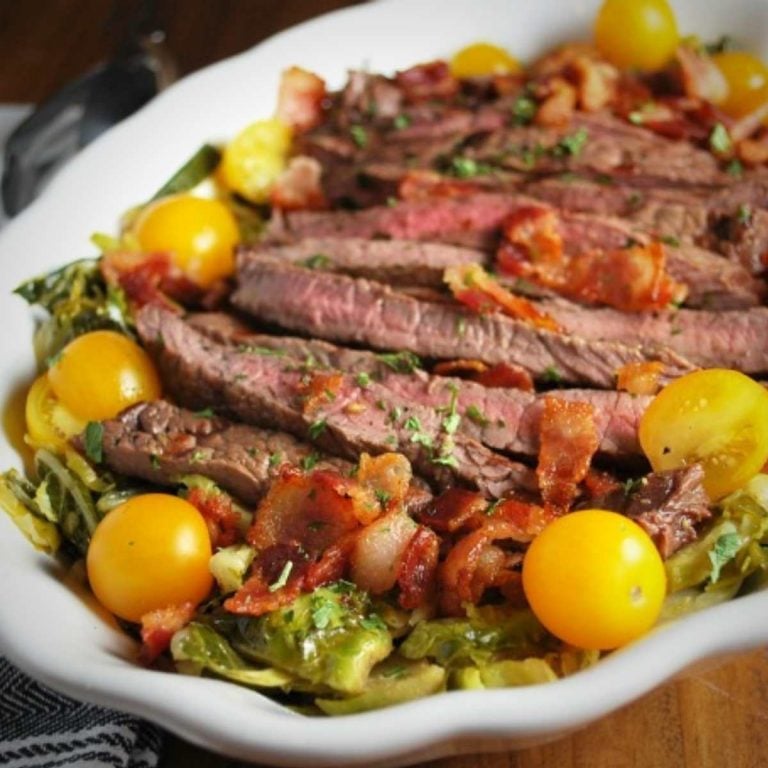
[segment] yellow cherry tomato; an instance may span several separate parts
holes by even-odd
[[[86,425],[86,420],[77,417],[57,399],[50,384],[47,373],[36,378],[28,393],[25,404],[26,441],[33,448],[45,448],[56,451],[62,450],[70,437],[82,432]]]
[[[162,391],[158,375],[151,360],[145,351],[129,338],[117,332],[101,330],[78,336],[64,348],[48,371],[48,379],[54,394],[65,407],[78,418],[86,421],[112,418],[125,408],[138,402],[158,399]]]
[[[520,62],[508,53],[505,49],[487,42],[477,42],[462,49],[453,56],[450,62],[450,69],[455,78],[466,78],[515,73],[521,71]]]
[[[741,372],[721,369],[710,369],[694,372],[673,381],[658,394],[646,409],[639,426],[639,438],[642,448],[655,470],[670,470],[700,461],[705,473],[704,487],[712,500],[717,500],[742,486],[760,471],[768,459],[768,390]]]
[[[620,647],[647,632],[657,621],[666,592],[666,577],[662,559],[648,534],[637,524],[620,514],[603,510],[585,510],[567,514],[547,526],[531,543],[523,562],[523,589],[532,610],[542,624],[555,636],[570,644],[585,649],[606,650]]]
[[[269,195],[278,177],[285,168],[292,139],[292,129],[277,118],[253,122],[243,130],[225,147],[220,168],[220,178],[227,187],[249,201],[256,203],[266,203],[269,199]]]
[[[234,250],[241,238],[234,214],[219,200],[196,197],[189,194],[181,194],[161,199],[145,208],[137,217],[133,230],[141,250],[148,253],[157,252],[170,252],[174,262],[189,278],[203,287],[207,287],[218,280],[230,276],[234,271]]]
[[[676,20],[667,0],[604,0],[596,18],[594,31],[596,45],[601,54],[612,63],[621,68],[651,71],[661,69],[670,61],[678,45],[679,38]]]
[[[147,494],[134,497],[110,511],[97,526],[90,543],[86,560],[88,578],[92,589],[98,600],[114,614],[129,621],[137,622],[149,611],[189,602],[198,605],[208,594],[214,581],[208,566],[212,551],[207,527],[198,510],[186,500],[167,494]]]
[[[740,117],[749,113],[768,101],[768,66],[760,59],[748,53],[739,51],[727,51],[713,56],[713,60],[722,73],[728,85],[728,96],[718,104],[727,113],[735,117]]]

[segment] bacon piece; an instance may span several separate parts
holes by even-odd
[[[285,586],[275,589],[270,586],[270,582],[265,581],[261,573],[256,573],[250,577],[238,591],[224,602],[223,607],[228,612],[241,615],[258,616],[276,610],[290,604],[301,594],[303,585],[303,578],[299,577],[288,580]]]
[[[496,584],[499,579],[499,559],[496,554],[488,551],[496,540],[519,540],[519,529],[514,523],[499,519],[489,519],[485,524],[463,537],[453,546],[438,570],[438,580],[440,591],[440,604],[441,612],[447,615],[462,615],[464,603],[477,603],[487,588]]]
[[[429,602],[433,595],[435,590],[437,568],[440,546],[440,541],[436,534],[428,528],[419,526],[415,534],[411,537],[401,558],[397,576],[397,584],[400,590],[398,601],[401,607],[406,610],[413,610],[422,606]]]
[[[322,552],[347,534],[360,526],[361,518],[367,521],[370,510],[359,509],[353,497],[355,481],[331,470],[318,470],[306,475],[296,468],[286,466],[259,505],[252,524],[246,536],[247,542],[257,549],[264,549],[275,544],[286,543],[299,545],[309,559],[316,559]]]
[[[195,614],[195,605],[189,601],[178,605],[174,605],[148,612],[141,617],[141,633],[142,645],[140,651],[140,661],[148,665],[168,649],[173,635],[189,623]]]
[[[238,526],[239,518],[228,495],[220,491],[206,491],[201,488],[192,488],[187,496],[187,501],[198,509],[206,523],[213,548],[216,549],[233,545],[242,538]]]
[[[647,245],[634,245],[623,249],[585,251],[571,255],[564,252],[557,214],[553,211],[532,207],[516,212],[504,224],[504,241],[498,250],[497,261],[500,270],[508,274],[525,277],[565,296],[589,303],[609,305],[625,311],[641,311],[662,309],[674,302],[682,302],[687,294],[687,287],[675,281],[666,271],[666,253],[660,242],[653,242]]]
[[[444,271],[444,280],[448,285],[456,299],[478,313],[488,313],[499,310],[516,319],[522,320],[535,327],[555,332],[561,331],[560,326],[548,315],[538,310],[529,300],[511,293],[496,281],[478,264],[469,264],[449,267]]]
[[[540,446],[537,473],[541,494],[546,506],[561,514],[568,511],[578,492],[578,485],[585,477],[589,469],[591,460],[600,443],[594,421],[594,407],[591,403],[564,400],[548,396],[544,401],[540,425]]]
[[[738,144],[751,137],[764,125],[768,116],[768,102],[765,102],[749,113],[743,116],[737,121],[730,126],[729,133],[733,141]]]
[[[323,118],[323,103],[326,97],[326,89],[325,82],[318,75],[295,66],[285,70],[282,74],[279,88],[276,117],[293,128],[296,132],[301,133],[307,132],[321,123]]]
[[[617,372],[617,390],[624,391],[634,395],[655,395],[661,387],[660,376],[664,368],[663,364],[657,361],[647,361],[645,362],[630,362],[619,368]]]
[[[504,521],[515,526],[516,532],[516,540],[522,542],[528,542],[532,540],[551,522],[555,519],[556,515],[552,509],[516,499],[505,499],[491,508],[487,513],[495,519]]]
[[[560,127],[569,123],[576,108],[577,100],[577,93],[575,87],[560,77],[552,77],[544,87],[537,89],[537,95],[541,100],[540,104],[534,118],[534,124],[544,127]]]
[[[327,548],[318,561],[309,565],[304,577],[303,588],[310,591],[325,584],[337,581],[343,577],[347,569],[351,549],[354,543],[354,534],[342,538],[339,542]]]
[[[619,488],[620,484],[617,479],[608,472],[597,470],[591,467],[583,481],[583,486],[585,494],[590,500],[605,496]]]
[[[343,384],[344,378],[341,373],[333,373],[315,372],[310,375],[302,387],[301,394],[303,401],[303,414],[310,415],[335,399]]]
[[[412,477],[412,471],[410,463],[402,454],[391,452],[372,457],[364,452],[360,458],[356,480],[363,489],[373,491],[384,507],[400,503],[407,497]]]
[[[480,494],[463,488],[455,487],[445,491],[435,498],[433,503],[419,514],[419,521],[440,533],[454,533],[462,529],[474,529],[480,526],[483,520],[483,516],[489,505],[488,501]]]
[[[675,56],[680,69],[683,90],[686,96],[716,103],[723,101],[728,95],[728,84],[724,76],[711,57],[705,52],[686,45],[680,45],[677,50]]]
[[[473,359],[457,359],[457,360],[438,362],[433,368],[433,373],[443,376],[456,376],[478,382],[489,388],[511,388],[529,392],[534,391],[534,384],[530,373],[524,369],[509,363],[501,363],[491,366],[479,360]]]
[[[402,178],[398,187],[398,197],[403,200],[411,201],[428,199],[438,197],[459,197],[484,190],[484,184],[468,179],[449,179],[442,175],[433,171],[425,170],[409,170]]]
[[[752,139],[744,139],[738,142],[736,149],[737,156],[741,162],[751,167],[768,163],[768,133],[764,133],[760,138]]]
[[[277,179],[270,193],[270,201],[273,207],[286,211],[303,210],[322,210],[328,208],[328,202],[325,197],[321,182],[323,168],[316,159],[305,156],[298,156],[290,159],[286,168]]]
[[[149,254],[126,251],[113,251],[104,254],[100,263],[100,268],[106,282],[111,285],[119,286],[125,293],[129,301],[137,308],[150,304],[158,304],[175,312],[182,313],[176,301],[182,304],[199,304],[204,294],[203,289],[183,275],[180,269],[174,265],[170,253],[162,252]]]
[[[575,57],[570,66],[570,70],[573,74],[576,81],[578,102],[580,108],[586,112],[596,112],[606,107],[615,100],[618,80],[618,70],[608,62],[583,54]]]
[[[439,100],[450,99],[458,93],[459,83],[453,76],[447,63],[441,60],[434,61],[417,65],[396,74],[396,82],[404,93],[407,100],[411,102],[421,102],[435,99]]]
[[[364,528],[357,537],[350,558],[350,574],[353,582],[374,594],[381,594],[392,588],[396,582],[402,558],[410,540],[417,530],[417,525],[405,512],[402,507],[397,507]]]

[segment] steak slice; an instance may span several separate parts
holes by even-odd
[[[373,381],[362,387],[351,375],[312,373],[279,356],[235,348],[215,342],[171,312],[148,304],[136,314],[137,332],[155,358],[166,385],[177,401],[190,408],[214,407],[248,423],[288,432],[301,439],[308,439],[333,455],[341,455],[355,461],[362,452],[376,454],[397,450],[407,456],[418,473],[441,489],[457,483],[467,484],[494,498],[519,489],[536,492],[537,484],[532,470],[494,452],[469,437],[446,430],[445,419],[452,402],[446,401],[440,409],[423,407],[395,397],[391,391]]]
[[[667,558],[679,549],[697,538],[696,526],[710,518],[712,514],[709,499],[702,485],[704,471],[699,463],[681,469],[652,473],[629,485],[590,502],[590,506],[617,511],[628,516],[644,528],[654,541],[663,557]]]
[[[663,379],[673,378],[693,369],[691,363],[666,348],[587,340],[578,336],[549,332],[499,314],[474,314],[455,304],[423,301],[397,292],[385,285],[367,280],[305,269],[266,258],[250,258],[239,265],[239,284],[232,296],[233,305],[255,317],[292,330],[345,343],[362,343],[382,350],[405,349],[426,357],[442,359],[468,358],[481,360],[491,365],[509,361],[524,368],[536,379],[550,379],[554,376],[571,383],[583,383],[602,388],[614,388],[616,370],[628,363],[658,360],[664,364]]]
[[[404,240],[371,240],[360,238],[308,237],[283,245],[260,244],[239,249],[239,257],[244,260],[251,254],[266,255],[300,265],[375,279],[387,283],[414,286],[443,286],[443,271],[449,267],[476,263],[487,264],[488,255],[482,251],[447,244]]]
[[[321,458],[313,446],[300,442],[288,434],[266,430],[243,424],[234,424],[216,416],[208,416],[182,409],[164,400],[150,403],[142,403],[125,410],[118,418],[102,422],[103,430],[102,446],[104,463],[111,469],[121,474],[141,478],[160,485],[177,485],[183,475],[203,474],[246,503],[253,504],[262,497],[285,463],[301,466],[309,462],[319,462],[317,466],[349,471],[353,465],[343,460],[335,458]]]
[[[222,342],[279,350],[296,358],[298,363],[312,359],[314,367],[333,368],[356,374],[367,373],[398,397],[431,408],[440,407],[456,393],[457,412],[462,416],[458,430],[491,448],[530,457],[538,456],[540,423],[544,395],[513,389],[489,388],[475,382],[455,378],[430,375],[420,370],[398,373],[396,360],[386,364],[376,353],[337,347],[326,342],[253,333],[237,319],[220,313],[210,313],[190,316],[190,324]],[[595,427],[599,438],[599,454],[617,459],[626,459],[640,455],[641,451],[637,438],[638,424],[650,398],[612,391],[574,389],[558,391],[558,398],[588,402],[594,406]]]
[[[765,374],[768,370],[768,307],[753,307],[745,310],[713,311],[686,309],[661,311],[650,313],[626,313],[610,308],[588,308],[560,299],[538,301],[537,306],[550,315],[567,331],[589,340],[610,341],[631,344],[658,344],[672,349],[694,364],[703,367],[735,368],[749,374]]]

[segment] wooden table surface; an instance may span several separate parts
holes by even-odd
[[[667,684],[616,713],[565,739],[521,752],[442,759],[430,764],[434,768],[623,768],[763,768],[768,765],[768,651],[760,650],[731,659],[705,671],[699,671]],[[126,16],[139,2],[97,0],[0,0],[0,102],[36,102],[110,54]],[[168,44],[183,74],[247,48],[279,30],[326,11],[354,4],[348,0],[157,0],[158,17],[167,34]],[[165,768],[196,766],[200,768],[231,768],[238,763],[195,747],[170,736],[161,764]]]

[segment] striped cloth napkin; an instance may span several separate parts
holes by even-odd
[[[0,656],[0,765],[9,768],[56,768],[67,766],[83,768],[155,768],[159,764],[163,737],[160,729],[134,716],[76,701],[37,683]],[[26,105],[0,106],[0,149],[13,128],[30,111]],[[0,229],[5,221],[0,206]],[[0,151],[0,174],[2,170],[2,155]]]

